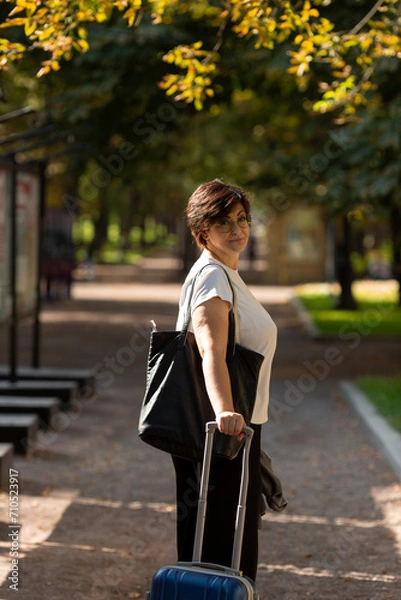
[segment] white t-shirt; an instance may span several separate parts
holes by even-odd
[[[204,251],[190,271],[182,287],[179,309],[179,313],[176,326],[177,330],[183,329],[185,316],[184,310],[187,305],[194,277],[204,265],[211,265],[204,268],[196,281],[191,304],[191,314],[197,306],[214,297],[218,297],[227,302],[232,306],[233,294],[226,276],[221,267],[225,269],[235,290],[236,302],[236,328],[237,340],[240,344],[260,353],[265,357],[260,370],[257,392],[254,409],[251,422],[255,424],[262,424],[268,420],[269,389],[270,385],[271,368],[277,341],[277,327],[268,313],[253,295],[237,271],[208,256]]]

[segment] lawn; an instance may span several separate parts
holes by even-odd
[[[295,293],[309,314],[314,324],[320,333],[332,335],[345,335],[352,330],[362,335],[377,336],[401,336],[401,307],[397,305],[398,285],[393,279],[388,281],[356,281],[353,285],[353,293],[358,305],[357,311],[335,309],[335,304],[340,291],[338,285],[325,283],[300,285],[295,288]]]
[[[392,378],[382,377],[370,377],[366,376],[358,378],[355,383],[368,397],[370,401],[374,404],[377,409],[388,421],[392,427],[401,433],[401,375]]]

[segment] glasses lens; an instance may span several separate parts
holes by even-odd
[[[241,229],[245,229],[251,225],[251,216],[250,214],[244,215],[238,218],[236,221],[225,220],[217,225],[222,233],[226,233],[230,232],[236,223]]]
[[[249,214],[250,215],[243,216],[239,218],[237,222],[240,227],[244,229],[251,225],[251,215]]]

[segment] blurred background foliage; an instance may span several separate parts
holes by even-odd
[[[82,7],[82,22],[75,25],[76,38],[71,47],[47,52],[45,42],[38,43],[41,24],[34,21],[35,11],[25,23],[15,22],[0,45],[0,51],[10,59],[2,62],[0,112],[4,114],[28,105],[36,109],[35,115],[0,125],[1,137],[51,123],[74,140],[69,153],[53,156],[48,167],[50,202],[63,207],[74,216],[74,237],[79,261],[88,256],[104,262],[135,262],[148,246],[172,244],[181,233],[184,207],[188,196],[201,181],[218,177],[245,187],[254,197],[253,211],[262,223],[272,209],[282,211],[289,202],[321,206],[325,220],[335,223],[334,257],[343,293],[338,305],[352,307],[351,278],[366,273],[366,231],[373,222],[386,225],[390,235],[374,242],[369,251],[380,251],[391,264],[393,277],[401,281],[401,199],[400,195],[401,89],[394,82],[400,80],[400,7],[388,0],[374,5],[367,0],[308,2],[229,2],[229,16],[218,2],[147,2],[141,8],[139,2],[102,2],[88,14],[83,9],[89,2],[57,4]],[[28,19],[30,2],[0,3],[0,22],[7,24],[11,5],[23,9],[11,18]],[[23,56],[12,43],[31,48]],[[47,35],[61,41],[57,28]],[[344,32],[336,42],[334,32]],[[48,73],[38,78],[40,68]],[[326,46],[327,55],[318,54]],[[40,158],[42,149],[33,154]]]

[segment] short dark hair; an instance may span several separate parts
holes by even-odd
[[[212,181],[202,183],[193,193],[189,199],[186,209],[187,222],[192,234],[195,239],[197,244],[202,248],[206,246],[206,241],[202,234],[215,222],[229,214],[235,204],[239,202],[242,204],[247,215],[250,214],[250,199],[246,192],[236,186],[225,183],[219,179],[215,179]]]

